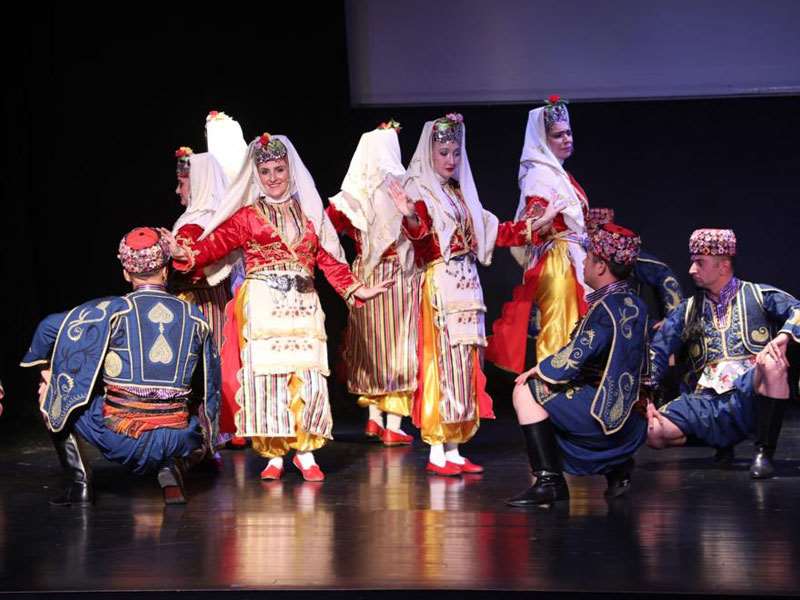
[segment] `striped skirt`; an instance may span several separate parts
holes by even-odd
[[[229,282],[227,279],[218,285],[209,287],[194,287],[183,290],[177,296],[182,299],[197,305],[209,324],[217,350],[221,349],[223,330],[225,306],[231,298],[228,286]]]
[[[348,388],[351,393],[361,396],[359,404],[375,403],[382,409],[392,413],[410,415],[410,399],[417,386],[417,346],[422,272],[415,270],[408,274],[399,268],[396,256],[382,260],[366,278],[361,271],[359,261],[354,262],[354,273],[368,286],[372,286],[384,280],[391,280],[395,283],[387,292],[358,308],[351,308],[346,332],[344,357],[347,367]]]

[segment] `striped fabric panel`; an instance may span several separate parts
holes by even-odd
[[[252,375],[252,369],[245,368],[239,373],[243,378],[241,393],[238,399],[241,409],[236,415],[237,434],[243,436],[292,437],[297,433],[292,413],[289,409],[291,401],[289,382],[292,374]],[[319,371],[305,370],[295,373],[302,381],[301,396],[304,402],[303,421],[302,425],[305,431],[330,439],[333,425],[326,378]],[[242,356],[246,359],[246,349]]]
[[[393,258],[380,262],[370,275],[363,280],[368,287],[388,278],[394,279],[395,283],[388,292],[359,308],[350,310],[347,332],[345,356],[348,372],[348,388],[351,393],[362,395],[379,395],[391,393],[415,391],[416,387],[417,359],[416,351],[420,314],[421,272],[403,273]]]
[[[440,415],[443,423],[458,423],[472,420],[476,412],[476,397],[477,391],[474,385],[474,375],[475,344],[464,344],[452,345],[446,327],[440,327],[440,323],[444,324],[444,318],[437,314],[435,318],[436,327],[438,332],[440,383],[441,387],[440,406]],[[443,300],[439,295],[438,290],[432,290],[432,306],[437,313],[443,305]]]
[[[227,279],[222,283],[213,287],[201,288],[196,288],[192,290],[193,301],[198,307],[205,317],[209,324],[217,349],[221,349],[223,329],[225,304],[230,300]]]

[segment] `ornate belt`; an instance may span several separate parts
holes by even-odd
[[[287,292],[293,288],[300,293],[306,293],[314,291],[314,281],[312,277],[302,274],[292,274],[265,272],[257,272],[248,274],[246,278],[249,279],[262,281],[272,288],[283,292]]]

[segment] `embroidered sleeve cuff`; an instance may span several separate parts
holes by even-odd
[[[45,359],[39,359],[35,360],[26,362],[24,361],[19,364],[19,366],[25,368],[49,364],[49,360]]]
[[[200,253],[193,249],[193,242],[191,239],[181,236],[177,236],[176,241],[180,247],[186,251],[186,257],[182,258],[173,258],[173,265],[178,271],[186,273],[195,270],[196,262],[196,256]]]
[[[365,302],[354,296],[354,292],[360,288],[364,286],[364,284],[356,279],[354,279],[354,282],[343,291],[342,296],[349,307],[357,307],[363,306],[364,303]]]

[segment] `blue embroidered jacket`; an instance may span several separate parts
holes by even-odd
[[[642,295],[644,286],[651,288],[658,297],[661,307],[661,314],[659,318],[663,318],[679,305],[683,298],[683,293],[679,282],[674,273],[667,264],[648,252],[641,251],[635,264],[631,279],[631,286],[638,295]]]
[[[638,397],[642,368],[646,359],[646,350],[648,321],[646,308],[641,300],[629,286],[623,286],[606,295],[590,306],[587,313],[574,330],[569,344],[556,353],[542,360],[538,366],[542,380],[551,384],[590,385],[598,388],[591,406],[591,414],[600,424],[605,434],[609,435],[619,430],[625,424]]]
[[[761,351],[772,338],[780,332],[788,333],[796,342],[800,341],[800,302],[789,294],[773,286],[742,281],[738,290],[727,309],[727,316],[723,323],[718,320],[711,301],[704,296],[701,317],[701,330],[687,340],[684,334],[694,303],[694,297],[687,298],[668,316],[660,330],[655,335],[650,346],[650,366],[652,383],[659,384],[668,367],[669,356],[677,353],[686,345],[690,369],[686,384],[693,390],[705,366],[724,360],[750,357]]]
[[[55,432],[62,430],[71,413],[89,402],[100,377],[107,384],[123,388],[132,394],[150,397],[161,394],[167,398],[190,395],[194,371],[202,362],[204,386],[199,417],[209,441],[216,437],[220,382],[219,358],[207,322],[197,307],[166,292],[158,290],[137,290],[125,296],[102,298],[85,303],[69,311],[48,316],[38,326],[21,366],[50,365],[52,376],[41,406],[48,428]]]

